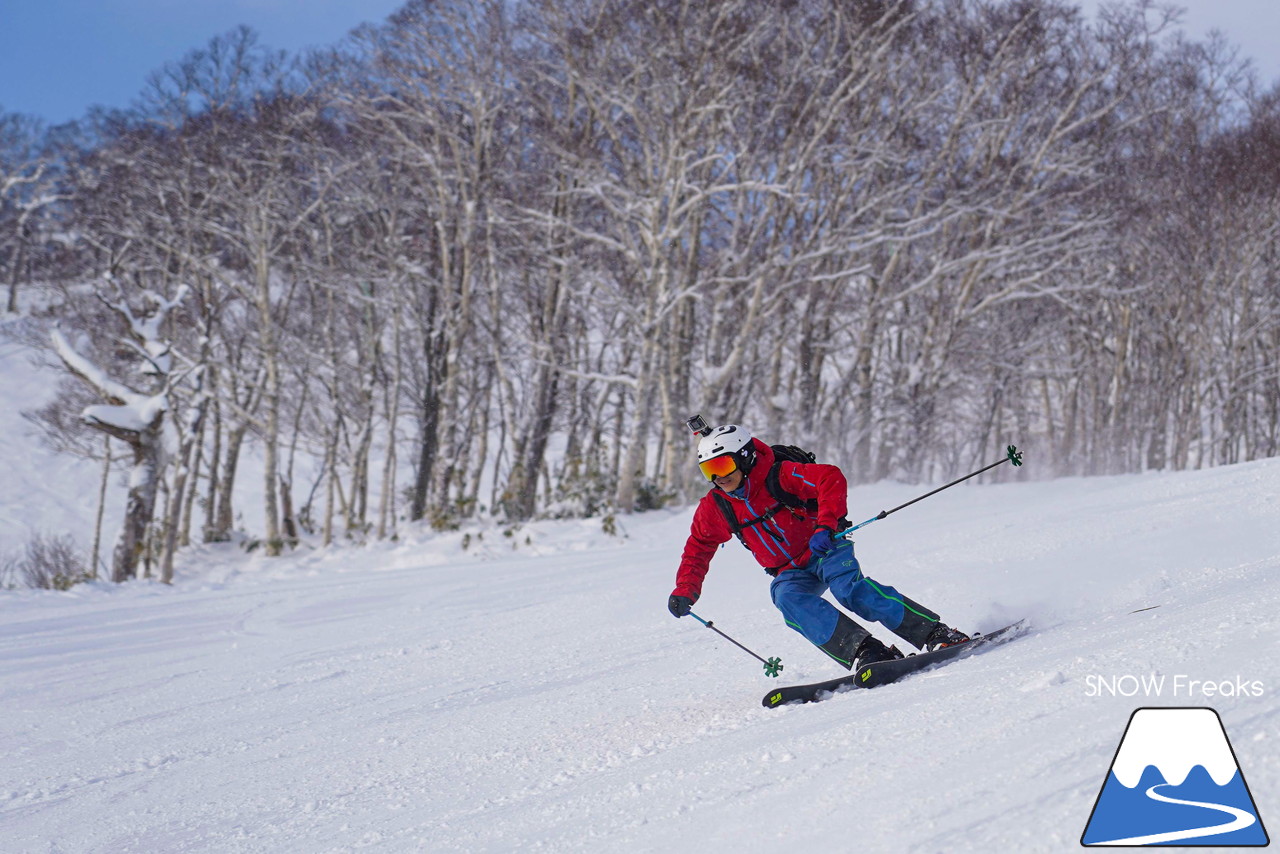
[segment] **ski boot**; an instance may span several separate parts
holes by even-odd
[[[875,662],[899,659],[903,657],[902,653],[895,646],[887,647],[874,636],[868,635],[859,645],[853,657],[854,664],[852,669],[855,671],[862,666]]]
[[[940,622],[938,622],[925,640],[924,651],[931,652],[950,646],[972,640],[969,636]]]

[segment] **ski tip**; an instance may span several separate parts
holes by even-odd
[[[985,632],[976,633],[974,639],[981,637],[989,637],[999,634],[1004,634],[1023,631],[1030,628],[1030,619],[1024,617],[1004,626]]]

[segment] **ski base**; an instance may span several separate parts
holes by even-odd
[[[1026,624],[1024,619],[1008,626],[975,637],[969,641],[931,652],[924,652],[898,659],[871,663],[845,676],[812,684],[786,686],[774,689],[763,697],[762,706],[772,708],[794,702],[815,702],[824,695],[849,686],[868,689],[891,683],[907,675],[971,655],[991,646],[1011,640],[1019,634]]]

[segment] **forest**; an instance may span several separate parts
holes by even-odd
[[[1180,33],[1176,11],[1146,0],[1107,6],[1093,19],[1060,0],[409,0],[393,18],[301,56],[272,50],[242,27],[155,71],[134,106],[54,127],[0,109],[0,258],[10,337],[36,349],[64,374],[55,401],[28,414],[58,451],[96,459],[125,509],[123,531],[91,570],[118,582],[144,574],[169,581],[181,546],[237,538],[237,490],[252,487],[264,518],[244,523],[267,555],[300,542],[375,541],[418,522],[446,530],[485,515],[514,525],[533,518],[618,515],[689,502],[707,487],[693,463],[687,416],[744,424],[764,441],[800,444],[843,468],[851,482],[936,482],[998,457],[1007,442],[1019,444],[1039,477],[1191,469],[1280,454],[1280,85],[1258,77],[1225,39],[1194,42]]]

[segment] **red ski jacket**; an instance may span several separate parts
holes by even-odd
[[[816,512],[782,506],[770,519],[743,528],[741,534],[756,560],[766,569],[780,571],[805,566],[811,558],[807,543],[818,526],[826,526],[836,531],[837,521],[847,513],[847,480],[837,466],[822,464],[806,464],[784,461],[779,468],[779,482],[783,489],[803,500],[816,499],[818,508]],[[740,525],[763,516],[779,504],[766,488],[766,478],[775,461],[772,449],[758,439],[752,439],[758,458],[745,480],[745,497],[738,498],[713,486],[697,506],[677,574],[674,595],[698,598],[712,557],[718,547],[732,538],[734,534],[714,494],[718,492],[726,498]]]

